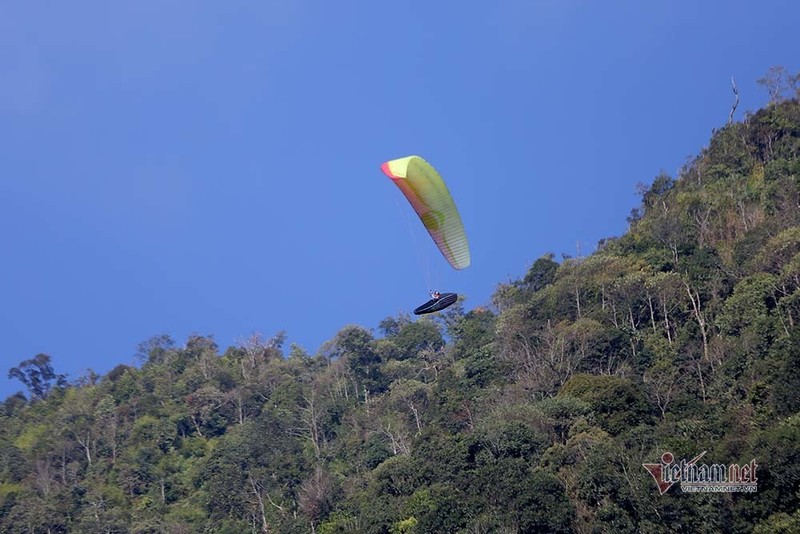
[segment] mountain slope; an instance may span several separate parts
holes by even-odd
[[[644,192],[625,235],[604,241],[594,255],[556,262],[551,254],[541,257],[519,281],[497,286],[492,309],[453,307],[434,319],[385,318],[378,335],[357,325],[346,326],[313,357],[294,345],[284,354],[282,333],[221,351],[210,337],[193,336],[180,348],[164,335],[143,343],[141,368],[119,366],[107,375],[63,387],[44,356],[17,368],[33,397],[11,396],[0,408],[0,529],[4,532],[546,532],[791,531],[800,525],[797,490],[800,475],[800,231],[800,102],[786,99],[715,132],[709,144],[675,179],[661,175]],[[643,464],[657,464],[664,452],[688,461],[704,451],[707,464],[757,464],[757,493],[685,494],[675,487],[662,496]]]

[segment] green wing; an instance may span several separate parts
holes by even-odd
[[[471,262],[468,242],[460,216],[446,185],[436,170],[427,162],[419,156],[408,156],[408,157],[392,160],[381,165],[381,169],[400,189],[411,204],[441,252],[453,268],[460,270],[468,267]]]

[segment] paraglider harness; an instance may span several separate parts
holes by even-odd
[[[415,309],[413,314],[418,315],[430,313],[442,310],[450,306],[456,302],[459,296],[455,293],[444,293],[436,295],[439,292],[432,292],[431,295],[433,298]]]

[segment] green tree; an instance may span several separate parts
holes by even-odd
[[[11,368],[8,373],[8,378],[13,378],[18,380],[24,384],[32,398],[37,399],[45,398],[54,388],[63,388],[66,384],[66,375],[55,373],[50,355],[41,353],[30,359],[22,361],[19,366]]]

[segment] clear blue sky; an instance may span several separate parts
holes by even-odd
[[[311,353],[349,322],[375,329],[382,318],[415,308],[428,295],[399,192],[378,169],[383,161],[412,154],[423,155],[440,170],[457,202],[470,239],[473,264],[467,271],[454,272],[430,245],[425,254],[440,277],[438,289],[466,294],[466,308],[487,304],[498,283],[524,274],[531,262],[545,252],[590,253],[600,238],[624,233],[629,210],[636,205],[635,183],[648,182],[662,170],[673,175],[726,121],[732,99],[729,77],[735,76],[741,92],[740,113],[763,106],[767,94],[754,83],[774,64],[798,70],[798,1],[627,1],[367,2],[312,0],[247,2],[131,1],[47,2],[31,0],[0,5],[0,399],[22,387],[4,378],[8,368],[42,351],[52,355],[57,370],[76,378],[88,367],[104,374],[118,363],[132,363],[137,343],[162,332],[182,343],[190,333],[212,334],[223,349],[255,331],[269,337],[280,330]],[[416,227],[416,242],[428,236]]]

